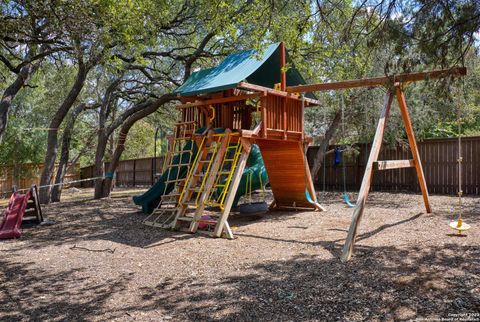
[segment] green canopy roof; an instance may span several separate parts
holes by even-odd
[[[228,56],[216,67],[202,70],[192,73],[182,86],[179,87],[173,92],[182,96],[196,95],[224,90],[234,88],[241,82],[246,81],[252,84],[273,88],[275,83],[280,83],[280,43],[270,44],[264,52],[262,57],[259,60],[256,50],[248,50],[232,54]],[[305,84],[304,79],[294,67],[288,69],[286,74],[287,82],[287,86],[291,86]],[[289,62],[288,54],[287,56],[287,62]]]

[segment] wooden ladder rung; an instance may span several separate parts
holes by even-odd
[[[176,126],[185,125],[194,124],[197,122],[195,121],[188,121],[184,122],[179,122],[174,125]]]
[[[164,182],[168,184],[168,183],[172,183],[181,182],[185,181],[185,178],[178,178],[180,179],[170,180],[165,180]]]
[[[170,224],[164,224],[153,221],[144,221],[143,224],[149,226],[162,228],[166,229],[164,228],[169,228],[170,226]]]
[[[183,202],[182,205],[187,206],[192,206],[196,207],[197,205],[196,201],[186,201],[188,202]]]
[[[169,199],[173,199],[179,197],[180,195],[180,193],[173,193],[166,195],[162,195],[161,198],[163,200]]]
[[[187,166],[191,165],[191,163],[184,163],[182,164],[171,164],[166,167],[169,168],[178,167]]]
[[[183,221],[187,221],[190,222],[194,219],[192,217],[182,216],[181,216],[176,219],[178,220]]]
[[[414,161],[415,160],[412,159],[408,160],[393,160],[379,161],[375,161],[373,165],[375,170],[387,170],[394,169],[407,168],[414,167],[415,165]]]
[[[176,206],[174,207],[162,208],[158,208],[158,215],[157,213],[151,214],[154,215],[160,216],[162,213],[167,212],[175,211],[177,210],[176,205],[175,203],[175,205],[171,204],[172,206]]]

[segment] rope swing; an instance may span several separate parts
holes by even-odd
[[[343,158],[341,164],[342,162],[343,182],[343,190],[344,188],[343,195],[343,199],[346,205],[350,208],[354,208],[355,204],[351,203],[348,196],[347,192],[346,175],[346,169],[345,158]],[[342,132],[342,138],[344,139],[346,138],[345,123],[345,116],[344,99],[342,94],[341,100],[341,104]]]
[[[461,114],[461,104],[458,104],[457,109],[458,138],[458,156],[457,160],[458,176],[458,212],[459,214],[457,220],[450,222],[449,226],[453,229],[457,231],[460,236],[464,230],[465,231],[471,228],[469,224],[464,223],[462,218],[463,210],[462,195],[463,197],[462,184],[462,171],[463,165],[462,146],[461,121],[462,123]]]

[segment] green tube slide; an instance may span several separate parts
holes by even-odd
[[[177,173],[179,170],[178,178],[185,178],[189,169],[186,165],[180,167],[172,167],[165,171],[155,184],[147,191],[141,195],[133,197],[134,203],[142,207],[142,212],[149,215],[156,208],[160,201],[161,197],[164,193],[168,194],[173,191],[175,184],[170,182],[166,187],[166,181],[177,179]],[[251,185],[252,191],[262,188],[261,183],[265,186],[268,182],[268,178],[259,147],[256,145],[252,145],[251,151],[247,162],[247,166],[244,171],[234,200],[233,207],[236,207],[240,197],[244,195],[248,192],[247,185],[247,181],[250,176],[252,180]],[[189,150],[192,150],[194,156],[196,155],[198,148],[193,141],[188,141],[183,148],[185,152],[181,155],[177,155],[173,160],[173,164],[179,164],[188,163],[190,156]],[[219,129],[215,129],[215,133],[221,133]],[[217,194],[222,192],[218,189]]]
[[[143,195],[135,196],[133,198],[134,203],[142,207],[142,212],[149,215],[158,205],[163,194],[169,194],[175,187],[175,183],[171,182],[166,185],[166,181],[177,179],[177,173],[179,179],[186,177],[188,170],[188,166],[182,166],[178,167],[171,167],[165,171],[155,184],[147,191]],[[184,152],[180,155],[175,156],[172,162],[175,165],[188,163],[190,160],[190,149],[195,157],[198,147],[193,141],[188,141],[184,146]]]
[[[241,196],[245,195],[250,187],[247,187],[248,178],[251,177],[251,187],[251,191],[264,188],[268,181],[268,177],[259,146],[253,143],[250,153],[249,157],[247,161],[247,165],[242,175],[232,207],[236,207]]]

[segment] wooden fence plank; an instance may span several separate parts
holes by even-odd
[[[455,195],[457,190],[458,181],[457,172],[457,157],[458,151],[456,138],[447,138],[445,139],[430,139],[418,143],[419,150],[427,184],[432,193]],[[480,137],[464,138],[464,164],[463,189],[466,195],[480,195]],[[409,168],[405,169],[377,172],[372,183],[372,190],[393,191],[405,191],[420,192],[414,169]],[[347,189],[354,191],[359,189],[360,182],[356,179],[363,176],[365,165],[364,159],[370,148],[370,144],[361,143],[354,147],[359,153],[357,159],[349,158],[347,166]],[[334,154],[326,156],[326,167],[325,186],[327,190],[343,191],[342,166],[334,166]],[[379,158],[385,160],[406,159],[411,159],[413,155],[407,150],[399,146],[391,150],[384,147]],[[309,149],[309,161],[312,165],[318,147],[312,145]],[[315,185],[323,190],[323,165],[320,177],[315,181]],[[397,170],[402,172],[393,175]],[[329,150],[336,146],[329,146]]]
[[[428,186],[432,193],[455,195],[457,190],[457,138],[448,138],[446,139],[430,139],[418,143],[419,150]],[[406,191],[419,192],[415,171],[410,168],[397,170],[377,172],[372,183],[372,191]],[[480,195],[480,137],[464,138],[464,166],[469,169],[468,176],[464,175],[463,189],[466,195]],[[359,153],[355,159],[352,155],[347,157],[347,189],[351,191],[358,191],[365,166],[365,157],[369,152],[371,144],[360,143],[355,148]],[[334,153],[326,155],[325,180],[325,186],[327,190],[343,191],[342,166],[334,166]],[[116,186],[132,187],[133,171],[133,160],[121,160],[117,172]],[[143,166],[137,169],[136,179],[140,180],[138,184],[144,186],[151,185],[150,179],[152,158],[146,158],[141,161]],[[401,147],[396,147],[391,151],[382,151],[380,158],[384,160],[411,159],[411,152]],[[8,191],[12,188],[10,184],[5,184],[5,171],[0,166],[0,191]],[[81,169],[81,178],[93,178],[93,167],[86,167]],[[311,146],[308,153],[310,165],[312,163],[318,147]],[[323,165],[319,177],[315,182],[316,186],[323,190]],[[157,172],[160,173],[163,162],[161,158],[157,158]],[[393,173],[398,171],[402,171],[391,177],[382,176],[389,172]],[[89,182],[84,182],[81,187],[90,187]],[[331,146],[328,150],[336,148]],[[139,177],[145,177],[142,181]]]

